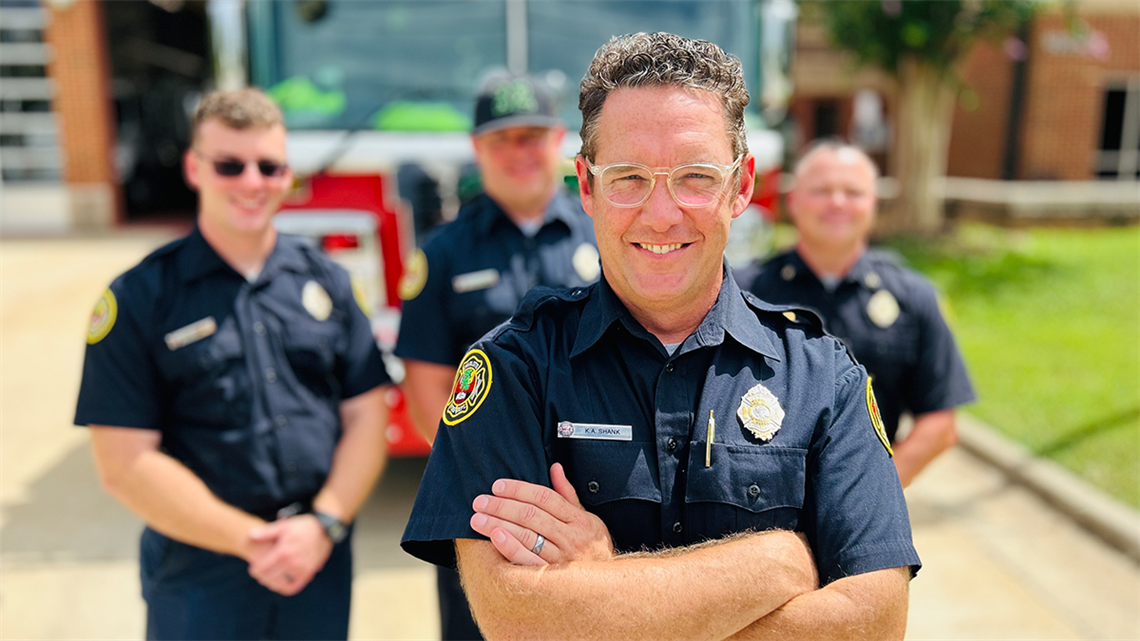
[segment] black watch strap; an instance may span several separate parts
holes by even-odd
[[[312,513],[319,521],[328,537],[334,545],[340,543],[347,537],[348,531],[348,526],[337,518],[323,512],[315,511]]]

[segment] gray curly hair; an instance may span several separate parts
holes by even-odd
[[[581,155],[593,163],[597,150],[597,128],[603,105],[609,94],[619,87],[639,87],[674,86],[709,91],[721,98],[728,136],[732,144],[734,157],[748,153],[744,117],[744,110],[749,101],[740,60],[707,41],[690,39],[668,33],[659,32],[650,34],[638,33],[614,37],[598,50],[580,86],[579,108],[583,118]]]

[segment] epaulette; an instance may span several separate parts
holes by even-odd
[[[765,315],[781,317],[791,324],[812,328],[819,333],[825,333],[822,317],[810,309],[788,305],[777,305],[766,302],[749,292],[743,292],[742,294],[747,304],[753,309]]]
[[[533,327],[536,318],[541,315],[563,316],[568,307],[581,305],[588,299],[590,292],[597,283],[588,286],[575,288],[554,288],[546,286],[537,286],[529,290],[512,317],[500,325],[488,335],[492,340],[508,330],[527,331]]]
[[[903,255],[893,248],[878,246],[867,250],[866,255],[869,262],[876,266],[886,266],[901,269],[905,269],[908,263]]]

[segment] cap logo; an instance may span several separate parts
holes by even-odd
[[[523,79],[507,82],[496,88],[493,94],[492,106],[491,110],[494,117],[499,117],[516,113],[533,113],[538,111],[538,101],[531,86]]]

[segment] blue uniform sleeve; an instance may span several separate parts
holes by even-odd
[[[459,366],[455,390],[469,390],[461,400],[454,390],[445,410],[401,545],[405,551],[423,560],[443,566],[455,567],[454,538],[486,539],[470,527],[474,499],[481,494],[490,494],[492,484],[502,477],[550,486],[548,454],[545,449],[535,370],[515,354],[491,342],[481,341],[465,355]],[[483,381],[487,387],[481,396],[476,390],[479,384],[478,369],[482,363],[486,364]],[[465,379],[469,369],[475,373]]]
[[[342,398],[351,398],[371,390],[380,385],[392,383],[379,350],[368,318],[362,311],[353,294],[351,280],[347,272],[338,266],[334,266],[332,273],[337,300],[335,304],[341,308],[347,310],[344,321],[346,335],[345,348],[338,358],[336,376],[341,385]]]
[[[809,455],[808,495],[804,513],[812,519],[807,529],[811,546],[815,552],[821,584],[825,585],[843,577],[889,568],[909,566],[915,574],[921,564],[913,546],[908,513],[901,486],[888,450],[885,432],[877,431],[872,418],[873,406],[865,370],[852,362],[841,345],[835,342],[836,388],[832,415],[821,436],[815,439]]]
[[[410,283],[406,298],[403,303],[400,327],[395,353],[398,357],[445,365],[455,366],[467,345],[458,345],[456,339],[458,333],[450,325],[451,316],[447,299],[453,294],[449,265],[441,237],[437,237],[424,248],[423,268],[426,272],[422,286],[415,282]]]
[[[906,405],[915,415],[929,412],[953,408],[974,401],[976,396],[963,359],[957,347],[954,337],[941,314],[933,288],[926,284],[917,295],[920,324],[920,347],[912,381],[908,384],[909,392]]]
[[[159,430],[162,410],[159,372],[149,346],[150,340],[144,328],[152,326],[145,316],[154,307],[154,301],[142,301],[139,296],[132,297],[121,276],[108,289],[98,301],[91,320],[75,419],[76,425],[104,425]]]

